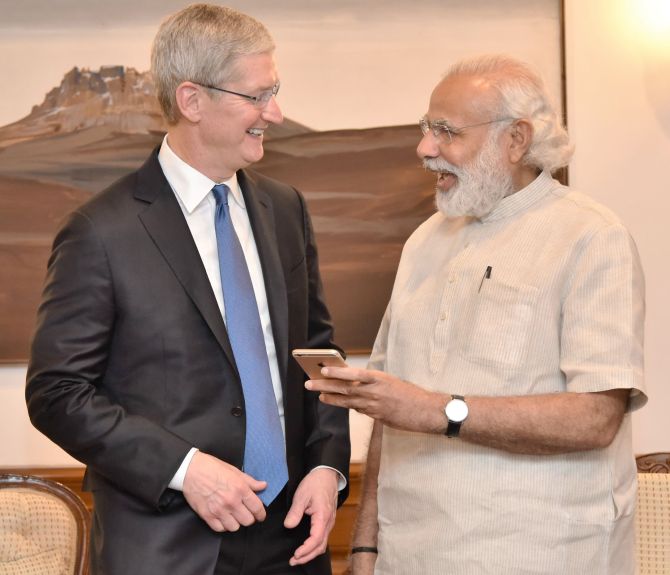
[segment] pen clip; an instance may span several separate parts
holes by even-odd
[[[488,265],[486,269],[479,284],[478,293],[480,293],[485,279],[490,279],[492,271],[492,266]]]

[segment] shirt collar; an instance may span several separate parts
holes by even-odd
[[[487,223],[513,216],[526,210],[532,205],[544,197],[551,191],[560,185],[557,181],[553,179],[548,171],[542,171],[538,177],[525,187],[518,191],[502,199],[490,213],[481,218],[482,223]]]
[[[193,212],[202,201],[210,195],[213,186],[219,183],[225,184],[230,188],[232,197],[236,204],[245,209],[244,199],[235,173],[230,179],[220,182],[215,182],[182,160],[170,147],[168,143],[168,136],[165,135],[158,154],[158,159],[165,176],[174,192],[180,200],[189,214]]]

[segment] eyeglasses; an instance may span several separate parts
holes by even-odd
[[[252,103],[257,108],[261,109],[266,107],[272,97],[277,95],[280,87],[280,83],[275,84],[272,88],[261,92],[256,96],[249,95],[230,90],[210,85],[195,83],[205,88],[222,92],[238,96],[244,98]]]
[[[458,127],[450,126],[446,120],[439,119],[431,121],[425,116],[419,120],[419,126],[424,136],[431,132],[436,139],[442,139],[442,136],[446,135],[448,139],[448,143],[452,143],[454,136],[458,135],[464,130],[469,128],[481,126],[499,122],[510,121],[516,120],[517,118],[510,117],[500,118],[484,122]]]

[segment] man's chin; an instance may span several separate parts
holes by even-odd
[[[436,190],[436,207],[444,216],[451,219],[465,217],[482,218],[492,211],[494,206],[489,203],[485,206],[481,205],[463,205],[461,201],[459,204],[457,194],[458,190],[455,189],[445,193],[441,190]]]
[[[454,218],[471,215],[461,207],[456,206],[454,200],[458,192],[458,184],[447,191],[437,188],[436,189],[435,203],[437,208],[445,217]]]

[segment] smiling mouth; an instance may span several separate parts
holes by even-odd
[[[447,171],[436,171],[437,178],[436,185],[436,189],[446,192],[452,189],[456,184],[459,178],[453,172]]]
[[[251,128],[247,130],[247,133],[251,135],[257,137],[259,137],[263,136],[265,129],[257,128]]]

